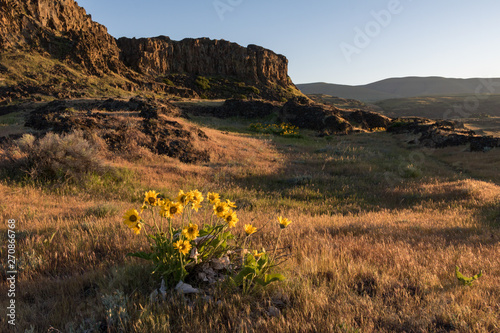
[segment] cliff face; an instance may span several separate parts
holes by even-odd
[[[274,83],[285,87],[289,85],[290,81],[287,75],[288,62],[285,56],[278,55],[271,51],[255,45],[250,45],[246,48],[234,43],[222,40],[211,40],[207,38],[195,39],[185,39],[181,41],[172,41],[169,37],[161,36],[160,37],[135,39],[120,38],[117,45],[122,49],[121,58],[126,65],[141,73],[155,76],[173,73],[184,73],[196,75],[230,76],[239,78],[245,81],[251,81],[263,84]]]
[[[242,80],[252,91],[252,95],[273,99],[281,99],[295,88],[287,75],[288,63],[286,58],[271,51],[255,45],[244,47],[224,40],[196,39],[185,39],[181,41],[173,41],[164,36],[138,39],[121,38],[117,40],[108,33],[106,27],[93,21],[90,16],[73,0],[0,0],[0,52],[10,52],[17,49],[26,52],[36,51],[47,57],[51,57],[62,60],[87,74],[102,76],[108,74],[118,74],[126,83],[127,89],[143,89],[176,94],[186,91],[193,96],[197,93],[210,97],[227,98],[241,93],[233,89],[217,88],[210,91],[198,87],[194,82],[197,76],[230,77],[240,85]],[[182,82],[166,84],[163,77],[170,74],[183,74],[188,77]]]
[[[113,37],[109,35],[106,28],[102,25],[92,21],[91,17],[74,0],[0,0],[0,48],[6,50],[14,48],[32,48],[38,51],[44,51],[59,59],[70,59],[84,68],[91,74],[100,74],[110,72],[120,72],[124,67],[119,59],[120,52]]]

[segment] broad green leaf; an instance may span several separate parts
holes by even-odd
[[[282,281],[286,278],[281,274],[275,273],[277,274],[265,274],[263,279],[259,278],[256,278],[255,281],[256,282],[261,285],[264,286],[266,286],[271,283],[277,281]]]
[[[233,280],[236,284],[237,285],[241,285],[246,277],[250,275],[254,275],[256,274],[255,270],[249,267],[244,267],[233,279]]]
[[[276,273],[272,274],[266,274],[264,279],[267,284],[276,281],[281,281],[285,280],[285,278],[282,274]]]

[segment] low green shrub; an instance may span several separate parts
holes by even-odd
[[[209,79],[205,77],[201,76],[198,76],[195,81],[195,84],[203,90],[208,90],[211,88]]]

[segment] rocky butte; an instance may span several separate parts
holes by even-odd
[[[223,40],[211,40],[207,38],[187,39],[180,41],[173,41],[164,36],[137,39],[124,38],[116,39],[108,33],[106,27],[92,20],[91,16],[73,0],[0,0],[0,70],[4,83],[2,88],[8,95],[9,89],[24,93],[34,84],[24,75],[14,75],[11,60],[19,58],[19,53],[38,54],[47,59],[55,59],[84,75],[92,75],[99,78],[112,77],[112,87],[127,90],[147,90],[194,97],[201,95],[211,98],[226,98],[242,96],[281,100],[300,94],[287,75],[288,63],[286,57],[255,45],[245,47]],[[82,86],[70,83],[59,89],[63,91],[81,90]],[[48,94],[53,94],[58,85],[51,84]],[[31,76],[42,76],[34,68]],[[41,89],[31,87],[31,91]],[[102,80],[107,84],[111,80]],[[62,76],[60,70],[57,75]]]

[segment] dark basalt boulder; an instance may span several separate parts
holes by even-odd
[[[283,105],[279,113],[280,122],[289,123],[302,129],[310,129],[315,130],[327,135],[338,134],[346,134],[352,132],[353,128],[351,124],[341,117],[339,110],[323,104],[316,104],[309,100],[302,98],[294,98]]]
[[[358,110],[354,111],[340,111],[343,118],[352,123],[359,124],[363,129],[370,130],[377,128],[382,128],[386,129],[392,122],[392,119],[390,118],[375,112]]]
[[[248,119],[265,118],[279,110],[280,104],[274,102],[258,100],[253,101],[249,101],[234,99],[228,99],[220,106],[195,106],[197,105],[182,106],[183,110],[193,115],[200,116],[210,116],[225,119],[225,118],[238,117]]]
[[[90,135],[96,135],[104,139],[110,151],[121,151],[131,146],[140,146],[160,155],[166,155],[180,160],[185,163],[194,163],[207,162],[211,159],[207,149],[195,148],[203,146],[202,142],[209,140],[206,134],[197,127],[184,125],[176,121],[170,120],[165,116],[179,111],[169,104],[161,104],[157,102],[136,98],[128,101],[113,100],[109,99],[105,101],[79,105],[68,101],[54,101],[38,108],[31,112],[26,121],[25,126],[44,132],[67,133],[77,130]],[[139,111],[138,117],[121,116],[119,111]],[[96,109],[107,112],[92,112]],[[195,147],[195,141],[200,143]]]
[[[403,134],[407,133],[419,135],[416,139],[413,139],[411,143],[416,143],[426,147],[435,148],[440,148],[470,144],[470,151],[487,151],[500,146],[500,138],[488,137],[476,135],[474,131],[465,128],[462,123],[453,121],[440,120],[436,121],[424,118],[399,118],[394,120],[392,124],[388,127],[387,131],[396,134]]]

